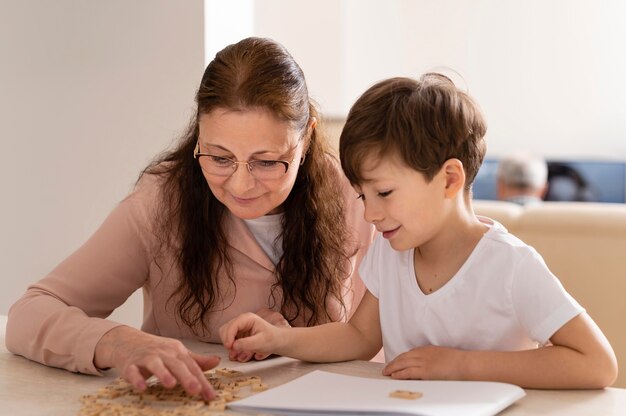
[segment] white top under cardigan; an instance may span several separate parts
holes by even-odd
[[[282,236],[280,235],[282,231],[282,224],[283,214],[266,215],[253,219],[244,219],[244,221],[250,230],[255,239],[274,264],[275,266],[282,256],[283,252],[282,243]]]

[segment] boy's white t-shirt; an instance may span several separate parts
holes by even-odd
[[[377,236],[360,266],[360,274],[368,289],[378,300],[385,358],[390,361],[400,354],[419,346],[435,345],[468,350],[488,350],[511,351],[529,349],[545,344],[557,330],[584,310],[565,290],[556,277],[550,272],[542,258],[534,249],[509,233],[501,224],[483,217],[478,217],[484,224],[490,226],[466,261],[453,278],[438,290],[428,295],[422,292],[416,281],[413,258],[415,250],[395,251],[381,235]]]

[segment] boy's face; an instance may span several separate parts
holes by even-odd
[[[384,238],[388,239],[392,247],[398,251],[410,249],[420,246],[434,238],[442,226],[445,219],[446,181],[445,175],[441,171],[437,173],[431,182],[427,182],[423,174],[409,167],[397,156],[385,156],[380,159],[375,157],[368,157],[364,160],[362,175],[365,180],[354,188],[363,200],[365,211],[365,219],[376,226],[377,230],[382,233]]]

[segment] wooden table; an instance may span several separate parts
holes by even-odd
[[[87,394],[93,394],[113,380],[117,376],[112,370],[103,377],[76,374],[63,370],[51,368],[8,353],[4,344],[5,317],[0,316],[0,414],[16,416],[33,415],[59,416],[75,415],[81,407],[80,396]],[[601,416],[626,416],[626,389],[608,388],[603,390],[579,391],[556,391],[526,390],[527,395],[500,414],[503,416],[536,415]],[[187,342],[188,346],[195,351],[215,354],[223,357],[220,366],[240,370],[250,374],[259,375],[270,388],[279,385],[316,369],[344,374],[368,377],[384,378],[381,374],[382,364],[362,361],[355,361],[331,364],[313,364],[282,357],[256,362],[242,364],[228,361],[225,351],[221,345]]]

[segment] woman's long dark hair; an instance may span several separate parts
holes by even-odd
[[[229,211],[211,192],[193,153],[198,137],[198,118],[217,108],[233,110],[266,109],[304,135],[312,117],[320,118],[310,100],[303,73],[290,54],[280,45],[269,39],[247,38],[220,51],[206,69],[196,96],[197,112],[177,147],[152,162],[142,174],[159,175],[163,180],[161,202],[158,208],[156,232],[163,250],[173,250],[183,277],[170,300],[179,297],[177,307],[182,321],[197,333],[196,327],[206,334],[208,326],[205,319],[218,302],[220,284],[235,284],[227,237],[222,227]],[[267,306],[274,307],[279,300],[281,313],[292,323],[299,317],[307,326],[338,319],[328,313],[329,302],[337,302],[345,310],[342,295],[343,282],[350,273],[349,258],[355,250],[346,247],[350,237],[346,226],[340,180],[332,166],[335,161],[330,155],[327,143],[320,135],[317,128],[306,139],[307,153],[292,190],[283,205],[284,209],[282,238],[283,255],[276,267],[276,280]],[[231,282],[220,282],[218,270],[223,270]]]

